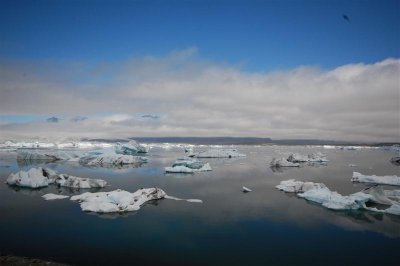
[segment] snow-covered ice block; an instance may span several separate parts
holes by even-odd
[[[133,140],[129,141],[131,142],[120,144],[122,143],[117,143],[117,145],[115,147],[115,151],[117,154],[134,155],[138,154],[139,153],[147,153],[149,149],[148,148],[148,147],[141,145],[135,141]]]
[[[227,158],[242,157],[246,157],[246,155],[244,154],[239,153],[236,149],[209,149],[211,150],[194,153],[191,154],[190,157],[205,158]]]
[[[50,193],[48,194],[46,194],[42,196],[45,200],[53,200],[62,199],[69,198],[69,196],[61,195]]]
[[[80,195],[72,196],[71,200],[80,202],[81,210],[86,211],[104,213],[119,212],[134,211],[139,210],[141,205],[146,202],[150,200],[155,200],[164,198],[167,195],[164,191],[158,188],[143,188],[145,189],[140,189],[133,193],[128,192],[120,189],[108,192],[101,192],[93,193],[87,192]]]
[[[45,187],[49,185],[50,181],[44,174],[42,168],[31,168],[30,170],[26,171],[20,171],[16,173],[11,173],[6,182],[7,184],[12,185],[23,187],[32,188],[38,188]]]
[[[284,167],[299,167],[300,165],[301,164],[289,162],[287,159],[283,158],[279,159],[273,158],[270,164],[272,168],[273,167],[277,168]]]
[[[400,177],[395,175],[382,176],[370,175],[371,176],[366,175],[362,175],[362,174],[357,172],[353,172],[353,175],[351,179],[352,182],[372,183],[375,184],[394,185],[400,186]]]
[[[276,186],[277,189],[287,192],[294,193],[301,193],[315,188],[319,189],[320,188],[326,188],[326,186],[322,183],[307,182],[299,181],[294,180],[296,179],[291,179],[289,180],[282,181],[279,183],[281,184]]]

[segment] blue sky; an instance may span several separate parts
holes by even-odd
[[[400,141],[400,1],[217,1],[114,1],[86,0],[12,1],[0,0],[0,138],[68,137],[201,136],[253,136],[257,137],[381,141]],[[45,122],[50,117],[60,118],[58,123]],[[343,19],[345,13],[351,21]]]
[[[302,65],[316,65],[326,68],[357,62],[371,63],[390,57],[399,57],[400,51],[399,17],[400,1],[150,1],[95,1],[91,0],[75,1],[8,1],[2,0],[0,6],[1,27],[0,55],[3,58],[103,61],[123,60],[128,57],[148,55],[161,56],[173,50],[179,50],[194,46],[198,48],[202,57],[215,61],[241,65],[245,70],[263,72],[279,69],[287,69]],[[342,14],[349,15],[350,22],[343,19]]]

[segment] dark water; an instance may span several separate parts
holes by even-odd
[[[89,168],[70,163],[51,163],[45,165],[62,173],[84,177],[101,178],[106,180],[112,185],[102,190],[124,189],[132,192],[142,187],[160,187],[170,195],[183,198],[196,198],[204,200],[202,204],[165,199],[145,204],[135,213],[101,215],[82,212],[78,204],[69,200],[44,201],[40,196],[50,192],[60,192],[64,194],[78,194],[82,192],[52,187],[36,190],[10,188],[4,183],[9,173],[39,165],[16,164],[14,152],[0,152],[0,252],[57,261],[77,265],[294,265],[399,265],[400,255],[400,217],[364,211],[337,212],[326,209],[289,194],[281,192],[274,188],[280,181],[292,178],[324,183],[331,189],[346,195],[361,190],[368,185],[350,183],[353,170],[366,174],[399,174],[400,168],[389,163],[394,152],[372,149],[349,151],[324,149],[320,147],[254,146],[237,146],[240,151],[248,155],[242,159],[207,159],[214,171],[192,175],[174,174],[165,175],[163,169],[183,155],[182,149],[167,149],[155,148],[151,150],[148,163],[136,168],[109,169],[101,168]],[[326,166],[311,166],[274,172],[268,167],[272,157],[282,157],[289,152],[311,153],[318,151],[324,152],[330,161]],[[242,185],[251,188],[253,192],[245,194],[241,192]],[[348,167],[349,163],[359,165],[355,168]]]

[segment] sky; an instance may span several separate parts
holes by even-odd
[[[0,139],[71,138],[115,138],[153,136],[227,136],[346,140],[351,141],[400,141],[400,1],[150,1],[62,1],[0,1]]]

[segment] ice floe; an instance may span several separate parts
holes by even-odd
[[[370,175],[364,175],[360,173],[356,172],[353,172],[353,175],[351,179],[352,182],[371,183],[375,184],[392,185],[400,186],[400,177],[395,175],[382,176]]]
[[[120,189],[108,192],[101,192],[93,193],[87,192],[80,195],[72,196],[70,200],[80,202],[81,209],[84,211],[102,213],[124,212],[135,211],[139,210],[141,205],[148,201],[152,200],[156,200],[164,198],[172,199],[177,200],[184,200],[179,198],[168,196],[162,189],[156,188],[142,188],[133,193]],[[185,201],[201,203],[203,201],[196,199],[189,199]]]
[[[287,167],[298,167],[301,165],[298,163],[289,162],[286,158],[283,158],[279,159],[273,158],[270,164],[272,168],[273,166],[274,168]]]
[[[320,204],[324,207],[334,210],[349,210],[364,209],[377,212],[389,213],[391,214],[400,215],[400,206],[398,200],[398,191],[393,192],[391,191],[387,191],[379,192],[378,189],[368,193],[364,191],[351,194],[347,196],[343,196],[335,191],[332,191],[323,184],[321,183],[306,182],[293,180],[281,181],[277,188],[280,190],[287,192],[296,193],[298,197]],[[373,207],[368,207],[367,202],[378,203],[390,206],[385,209],[380,209]]]
[[[53,200],[62,199],[69,198],[69,196],[61,195],[50,193],[46,194],[42,196],[45,200]]]
[[[74,158],[78,158],[79,154],[73,152],[44,150],[18,150],[17,156],[17,160],[22,161],[37,161],[52,162],[62,160],[70,160]]]
[[[165,172],[168,173],[190,173],[207,171],[211,171],[212,169],[209,163],[205,163],[198,160],[188,159],[177,159],[179,160],[175,161],[172,167],[165,167]]]
[[[229,158],[242,157],[246,157],[246,155],[244,154],[239,153],[237,149],[211,149],[207,151],[195,152],[193,152],[193,153],[189,155],[189,157],[204,158]]]
[[[22,187],[33,188],[37,188],[46,187],[51,184],[56,184],[62,187],[79,188],[85,189],[90,188],[101,188],[106,186],[107,182],[101,179],[82,178],[64,174],[59,174],[53,170],[46,168],[32,168],[27,171],[20,171],[16,173],[11,173],[6,182],[7,184]]]
[[[117,143],[117,145],[115,147],[115,152],[118,154],[131,155],[135,155],[141,153],[147,153],[149,150],[149,148],[140,144],[133,140],[129,141],[131,142],[120,144],[122,143]]]

